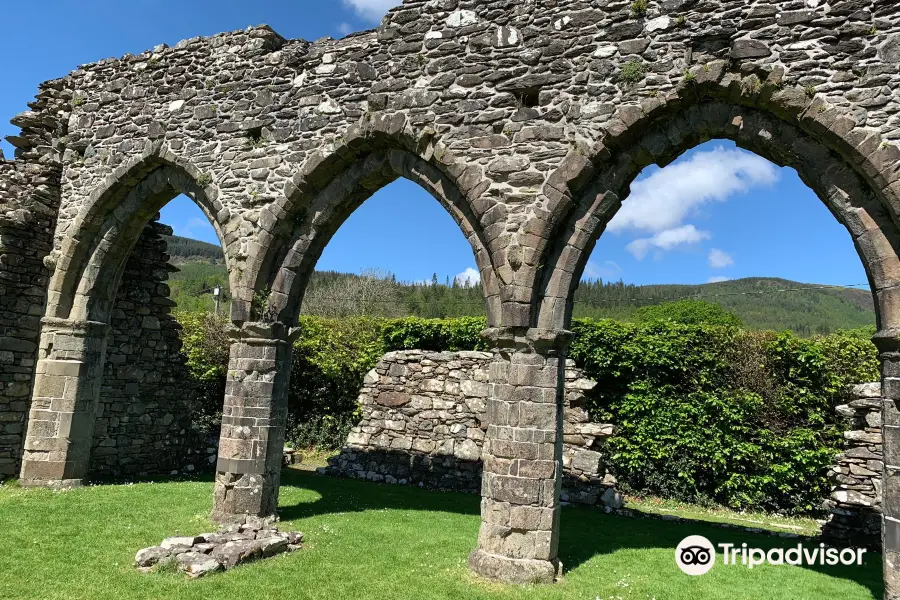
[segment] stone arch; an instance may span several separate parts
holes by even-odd
[[[860,127],[840,109],[798,90],[780,88],[780,72],[770,72],[764,80],[758,74],[742,77],[724,72],[724,63],[711,70],[696,68],[694,83],[684,83],[677,93],[638,106],[621,106],[608,123],[603,140],[588,153],[570,155],[545,186],[557,216],[552,230],[547,229],[543,264],[547,265],[537,287],[535,318],[540,327],[565,328],[571,321],[573,295],[596,241],[628,195],[631,183],[647,165],[665,166],[686,151],[709,139],[724,138],[781,166],[793,167],[850,233],[865,268],[875,297],[879,329],[896,329],[900,323],[896,287],[900,280],[900,216],[900,184],[896,147],[884,144],[878,134]]]
[[[268,309],[280,322],[293,323],[298,316],[304,291],[317,262],[329,241],[347,218],[375,192],[401,177],[418,184],[432,195],[455,221],[471,246],[483,282],[489,323],[496,323],[500,313],[500,286],[495,273],[493,254],[482,228],[484,215],[477,213],[478,197],[490,184],[480,181],[480,170],[462,167],[441,144],[433,139],[433,132],[427,131],[417,134],[402,130],[403,116],[398,114],[401,119],[375,119],[348,131],[341,145],[328,153],[316,155],[294,179],[279,209],[282,216],[274,233],[262,235],[260,243],[263,249],[256,264],[256,289],[270,289]]]
[[[59,253],[48,258],[55,268],[50,284],[46,314],[48,318],[107,323],[125,262],[146,223],[166,204],[179,193],[192,198],[211,222],[222,244],[232,290],[237,286],[227,237],[221,218],[223,207],[217,199],[217,191],[213,185],[202,185],[204,175],[191,164],[154,144],[149,150],[111,172],[90,196],[76,218],[57,236],[65,236]]]

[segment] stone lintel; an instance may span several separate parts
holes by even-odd
[[[225,458],[220,456],[217,460],[217,464],[216,471],[240,475],[251,474],[261,474],[266,472],[266,462],[265,458],[257,459],[243,459]]]
[[[293,343],[301,333],[301,327],[290,328],[281,322],[265,323],[254,322],[252,323],[244,323],[241,327],[231,326],[228,331],[229,339],[234,343],[242,343],[250,345],[277,345],[283,343]]]

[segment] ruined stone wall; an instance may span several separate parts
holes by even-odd
[[[850,430],[845,433],[846,446],[828,475],[834,487],[825,507],[830,513],[829,521],[823,526],[823,537],[839,547],[860,546],[881,549],[881,525],[883,500],[883,475],[882,408],[883,400],[880,382],[856,385],[851,391],[852,400],[848,404],[838,407],[838,413],[850,421]]]
[[[17,475],[30,399],[48,274],[42,262],[51,249],[52,216],[26,211],[9,211],[0,216],[0,480]],[[12,164],[0,162],[0,181],[4,170],[12,170]]]
[[[169,228],[150,222],[130,255],[116,301],[108,345],[109,349],[95,430],[91,472],[95,476],[119,476],[168,472],[195,462],[199,464],[208,459],[191,456],[189,447],[202,445],[196,440],[185,443],[190,434],[187,374],[169,298],[166,247],[160,235],[171,233]],[[64,133],[68,123],[58,115],[69,106],[69,97],[59,81],[44,85],[29,111],[12,120],[23,132],[10,140],[17,146],[15,161],[0,155],[0,479],[18,476],[50,271],[44,261],[52,249],[52,234],[56,225],[60,203],[61,167],[56,139]]]
[[[117,477],[166,473],[191,465],[193,469],[203,466],[201,442],[191,432],[191,385],[185,356],[181,354],[180,326],[171,313],[174,303],[169,297],[168,276],[172,268],[163,235],[173,235],[170,227],[153,222],[148,225],[128,260],[112,315],[111,330],[107,341],[106,362],[96,418],[90,470],[91,475]]]
[[[0,480],[18,474],[33,381],[37,350],[49,276],[43,260],[52,250],[52,237],[60,204],[60,182],[62,170],[54,140],[59,137],[62,126],[58,119],[58,112],[67,100],[61,82],[43,84],[34,101],[29,104],[30,111],[16,117],[12,122],[21,129],[21,134],[7,139],[17,147],[15,157],[5,157],[0,150]]]
[[[85,65],[62,81],[72,99],[65,141],[64,205],[56,232],[57,252],[99,193],[143,175],[151,157],[183,169],[210,194],[204,207],[223,235],[234,273],[235,310],[244,318],[260,278],[268,279],[276,309],[292,312],[305,277],[334,230],[365,195],[400,174],[428,186],[456,218],[473,247],[489,296],[489,319],[496,324],[506,309],[506,325],[528,326],[534,287],[555,283],[535,281],[550,244],[565,228],[573,197],[593,175],[591,165],[615,160],[617,150],[627,149],[637,163],[647,154],[628,147],[632,126],[703,104],[684,119],[694,135],[678,144],[680,152],[701,140],[717,119],[732,124],[731,136],[766,139],[773,133],[748,124],[746,131],[722,110],[729,105],[752,107],[828,139],[831,148],[857,160],[876,189],[892,195],[894,178],[878,178],[897,155],[900,121],[894,98],[899,83],[900,15],[887,0],[757,0],[667,0],[634,6],[625,0],[429,0],[408,0],[388,14],[379,30],[315,43],[286,39],[265,27],[188,40],[142,53]],[[592,248],[594,235],[623,198],[611,198],[576,226],[584,234],[567,254],[560,245],[552,267],[572,274],[584,267],[576,254]],[[393,151],[375,170],[324,189],[362,159],[383,149]],[[271,247],[281,236],[299,235],[291,252]],[[270,257],[285,260],[282,271],[258,272],[271,267]],[[704,112],[709,97],[724,103]],[[549,296],[558,304],[566,299],[554,290]]]
[[[479,492],[482,484],[481,456],[487,425],[485,404],[489,393],[488,374],[493,355],[485,352],[430,352],[413,350],[388,353],[366,377],[359,398],[363,418],[350,434],[340,454],[330,460],[323,473],[384,482]],[[591,423],[584,407],[584,393],[595,386],[569,360],[566,376],[563,465],[563,501],[594,505],[599,503],[612,509],[621,507],[621,497],[615,490],[616,478],[606,470],[604,460],[604,441],[613,434],[613,426]]]

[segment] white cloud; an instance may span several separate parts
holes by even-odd
[[[342,36],[346,36],[354,32],[353,26],[346,22],[342,22],[337,25],[337,30]]]
[[[725,268],[734,264],[733,258],[725,252],[719,249],[712,249],[709,254],[708,257],[710,268],[719,269]]]
[[[627,245],[626,249],[630,252],[639,260],[643,260],[651,250],[669,250],[678,246],[697,243],[710,238],[710,233],[699,230],[693,225],[685,225],[680,227],[664,230],[649,238],[643,238],[637,239]]]
[[[468,268],[463,272],[455,276],[455,280],[458,285],[466,285],[467,283],[471,286],[478,284],[481,280],[480,272],[476,269],[472,268]]]
[[[723,282],[730,281],[730,278],[722,276],[713,276],[715,277],[710,277],[707,282],[708,283],[719,283]]]
[[[607,228],[612,231],[634,230],[659,232],[679,227],[688,216],[706,203],[727,201],[733,195],[746,192],[755,187],[772,185],[778,180],[779,172],[775,165],[756,155],[739,149],[726,149],[720,146],[710,151],[697,152],[688,159],[678,161],[632,184],[631,193]]]
[[[344,4],[351,7],[361,16],[367,20],[376,23],[380,22],[389,9],[401,4],[403,0],[343,0]]]
[[[617,263],[608,260],[600,264],[590,261],[588,263],[585,268],[583,278],[590,279],[612,279],[621,273],[622,269]]]

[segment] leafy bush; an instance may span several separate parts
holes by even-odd
[[[643,307],[636,311],[635,318],[636,322],[648,323],[658,321],[671,321],[676,323],[702,325],[701,324],[741,327],[743,324],[739,317],[728,311],[718,304],[695,300],[681,300],[681,301]]]
[[[383,337],[385,345],[390,350],[404,350],[413,349],[437,351],[488,350],[488,344],[480,337],[486,326],[486,318],[466,317],[454,319],[425,319],[412,317],[411,318],[392,320],[385,323]]]
[[[348,319],[329,319],[301,316],[300,325],[302,333],[294,345],[289,393],[289,440],[297,447],[318,447],[324,449],[335,449],[343,445],[347,434],[360,416],[357,399],[365,375],[386,351],[381,338],[383,321],[368,318]]]
[[[229,323],[225,317],[208,313],[179,312],[174,315],[181,326],[182,351],[187,357],[186,363],[191,379],[184,391],[191,397],[191,422],[194,430],[202,436],[216,435],[220,425],[230,347],[227,331]]]
[[[878,379],[877,353],[864,332],[842,332],[819,338],[803,339],[790,334],[748,332],[732,327],[656,322],[644,325],[632,325],[609,321],[578,321],[571,355],[597,383],[589,408],[594,420],[616,422],[618,434],[609,441],[610,459],[620,481],[630,489],[698,503],[715,502],[737,508],[754,508],[805,513],[816,510],[830,488],[825,473],[841,446],[841,424],[833,408],[844,401],[848,385]]]
[[[842,424],[834,412],[850,384],[878,380],[878,360],[869,329],[807,339],[789,333],[753,332],[727,326],[656,321],[640,324],[577,319],[571,356],[597,383],[588,407],[594,421],[617,423],[617,435],[609,441],[610,460],[623,486],[635,492],[647,492],[686,501],[792,512],[814,512],[829,490],[825,472],[841,445]],[[288,439],[298,448],[338,449],[359,417],[357,398],[364,376],[388,351],[414,349],[457,351],[489,348],[480,335],[486,324],[482,317],[447,320],[301,317],[301,335],[295,343],[290,386]],[[228,351],[217,327],[221,320],[181,316],[186,353],[196,380],[221,386],[208,388],[204,406],[220,406]]]

